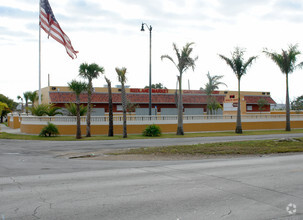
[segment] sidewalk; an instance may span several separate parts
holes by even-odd
[[[20,128],[18,129],[13,129],[8,127],[3,124],[0,124],[0,132],[4,132],[14,134],[24,134],[22,133],[21,133]]]

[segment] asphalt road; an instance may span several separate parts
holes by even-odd
[[[61,142],[0,140],[0,219],[130,219],[174,219],[289,219],[303,219],[303,155],[273,156],[225,159],[210,159],[191,161],[104,161],[69,159],[57,157],[58,153],[70,151],[77,152],[87,152],[110,148],[153,146],[177,144],[188,144],[231,140],[236,137],[216,138],[168,139],[109,141]],[[246,139],[281,138],[281,134],[273,137],[255,136],[236,136]],[[290,215],[286,209],[290,203],[296,205],[296,214]],[[293,206],[289,206],[289,211],[294,212]]]

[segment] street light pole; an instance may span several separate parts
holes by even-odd
[[[145,31],[144,29],[144,25],[146,26],[150,33],[150,43],[149,47],[150,45],[149,58],[149,115],[151,115],[152,102],[151,99],[152,90],[151,85],[151,51],[152,39],[151,41],[152,37],[152,28],[151,24],[149,27],[146,23],[142,23],[141,30],[141,31]]]

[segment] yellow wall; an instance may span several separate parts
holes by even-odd
[[[226,131],[235,130],[236,124],[235,122],[224,122],[220,123],[200,123],[184,124],[184,132],[194,132],[217,131]],[[243,130],[249,130],[272,129],[285,129],[285,121],[271,121],[269,122],[242,122],[242,126]],[[21,125],[21,132],[32,134],[39,134],[44,125]],[[61,135],[76,135],[76,125],[57,125],[58,128]],[[91,125],[91,135],[108,135],[108,125]],[[147,125],[127,125],[127,134],[141,134]],[[160,127],[163,133],[176,132],[177,128],[177,124],[159,124]],[[303,128],[303,121],[291,121],[291,128]],[[123,125],[114,125],[114,134],[123,134]],[[81,129],[82,135],[86,135],[86,125],[81,125]]]
[[[8,127],[13,128],[11,129],[16,129],[20,128],[21,122],[20,124],[19,117],[20,116],[14,116],[13,118],[13,122],[9,121],[11,120],[11,116],[8,116]]]
[[[271,111],[270,114],[286,114],[286,111]],[[290,111],[290,114],[303,114],[303,111]]]

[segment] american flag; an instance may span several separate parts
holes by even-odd
[[[78,57],[76,55],[79,51],[75,51],[68,36],[64,33],[56,19],[54,15],[48,0],[41,0],[40,3],[41,3],[40,12],[40,26],[47,34],[60,43],[66,48],[66,51],[71,58],[74,59],[74,57]]]

